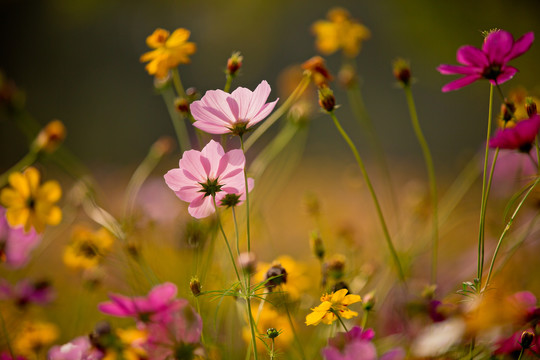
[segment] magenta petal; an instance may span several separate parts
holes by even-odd
[[[528,291],[521,291],[523,292],[518,292],[512,295],[512,299],[519,303],[521,305],[527,307],[527,308],[536,306],[537,300],[534,294]]]
[[[190,215],[198,219],[207,217],[215,212],[215,207],[214,209],[213,201],[211,196],[204,196],[202,193],[201,196],[191,202],[188,208]]]
[[[176,297],[177,291],[177,287],[172,283],[168,282],[163,284],[158,285],[153,288],[148,295],[148,301],[155,305],[160,305],[165,304],[169,302]]]
[[[516,41],[512,49],[507,55],[504,61],[508,61],[517,57],[528,51],[532,44],[534,40],[534,32],[530,32],[525,34]]]
[[[494,63],[500,65],[505,65],[505,59],[512,49],[514,43],[513,36],[509,32],[502,30],[496,30],[498,31],[491,32],[485,39],[482,49],[487,56],[490,63]]]
[[[207,122],[199,121],[194,121],[193,125],[201,130],[210,134],[226,134],[231,132],[229,128],[229,124],[225,125],[218,125]]]
[[[445,92],[456,90],[466,86],[472,83],[477,80],[481,79],[481,75],[470,75],[453,81],[443,86],[442,91]]]
[[[496,82],[492,80],[489,81],[494,85],[501,84],[511,79],[518,71],[516,68],[509,66],[505,66],[499,76],[497,76]]]
[[[456,57],[458,62],[464,65],[472,66],[476,67],[483,68],[489,65],[488,59],[485,54],[479,49],[473,46],[469,45],[465,45],[458,49]]]
[[[179,163],[180,169],[184,170],[184,175],[189,176],[191,173],[192,179],[196,179],[198,181],[202,181],[206,180],[207,174],[205,169],[201,162],[201,152],[194,150],[188,150],[190,151],[185,151]]]
[[[470,75],[476,73],[478,73],[482,71],[482,69],[477,68],[469,66],[451,65],[450,65],[443,64],[436,68],[441,74],[446,75],[452,75],[457,74]]]

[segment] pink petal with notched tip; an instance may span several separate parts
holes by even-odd
[[[504,65],[505,63],[505,59],[511,51],[514,44],[513,36],[509,32],[502,30],[496,30],[498,31],[491,32],[485,39],[484,43],[482,47],[483,52],[487,55],[489,62],[493,64]]]

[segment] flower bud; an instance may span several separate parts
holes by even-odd
[[[393,63],[393,73],[395,77],[402,86],[409,86],[410,84],[411,74],[409,62],[401,58],[397,58]]]
[[[199,279],[196,277],[195,277],[190,280],[189,286],[192,293],[195,297],[199,296],[201,292],[201,285]]]
[[[51,153],[55,151],[58,147],[64,140],[66,136],[66,129],[63,123],[59,120],[52,120],[42,129],[34,141],[33,146],[36,151],[43,151],[47,153]]]
[[[175,109],[180,113],[184,115],[185,115],[189,114],[190,110],[190,103],[188,99],[184,97],[180,97],[175,99],[174,104]]]
[[[349,291],[350,290],[348,285],[347,283],[343,281],[338,281],[340,282],[335,283],[333,287],[331,289],[332,292],[336,292],[340,290],[345,289]]]
[[[268,338],[273,339],[280,335],[280,331],[279,331],[274,328],[268,328],[266,333]]]
[[[286,283],[287,279],[287,271],[282,266],[279,262],[274,262],[268,270],[265,275],[265,280],[267,280],[266,286],[269,291],[272,291],[273,287]]]
[[[514,116],[516,109],[516,107],[513,101],[506,99],[505,98],[505,102],[501,105],[501,116],[503,120],[505,123],[511,120]]]
[[[524,331],[521,336],[521,339],[520,344],[523,349],[527,349],[530,348],[533,343],[534,339],[534,335],[532,332],[528,331]]]
[[[232,76],[232,77],[236,76],[239,69],[241,68],[243,60],[243,56],[241,56],[241,53],[237,51],[238,52],[233,52],[230,58],[228,59],[227,64],[227,69],[226,71],[227,75]]]
[[[329,82],[333,80],[332,76],[326,67],[325,61],[322,57],[318,56],[314,56],[305,62],[301,65],[302,69],[310,72],[313,80],[315,84],[319,87],[327,87]]]
[[[328,112],[332,112],[335,108],[336,102],[333,92],[330,88],[329,88],[325,86],[324,87],[320,87],[318,92],[319,96],[319,104],[321,108]]]
[[[362,297],[362,306],[365,311],[369,311],[372,310],[375,305],[375,295],[374,291],[372,291]]]
[[[239,254],[238,258],[238,262],[242,270],[247,273],[250,274],[254,273],[256,269],[257,263],[256,257],[255,253],[251,252],[243,252]]]
[[[531,97],[527,97],[526,99],[526,103],[525,105],[526,111],[529,117],[533,117],[532,116],[537,114],[537,106],[536,104]]]
[[[317,258],[321,261],[323,260],[325,254],[325,250],[323,242],[321,237],[318,231],[313,231],[310,235],[310,243],[312,251]]]
[[[337,254],[336,254],[324,264],[325,272],[332,278],[336,280],[340,280],[344,275],[345,262],[345,258],[343,255]]]

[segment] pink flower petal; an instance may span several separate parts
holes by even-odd
[[[534,40],[534,32],[530,32],[525,34],[516,41],[512,49],[507,55],[505,59],[505,62],[509,61],[521,55],[530,49],[531,46]]]
[[[190,215],[198,219],[204,218],[214,213],[215,209],[213,204],[213,200],[211,196],[204,196],[202,193],[201,196],[191,202],[188,208],[188,211]]]
[[[481,79],[481,75],[470,75],[453,81],[443,86],[442,91],[445,92],[456,90],[461,88],[472,83],[477,80]]]
[[[489,81],[494,85],[501,84],[511,79],[518,71],[516,68],[509,66],[505,66],[499,76],[497,76],[496,82],[492,80]]]
[[[265,104],[261,109],[258,114],[257,114],[252,118],[248,127],[248,128],[263,120],[271,113],[279,99],[279,98],[273,102]]]
[[[246,118],[250,120],[258,114],[268,98],[269,94],[270,96],[271,89],[267,81],[263,80],[257,87],[253,92],[248,109],[247,110]]]
[[[469,75],[480,72],[483,70],[481,69],[469,66],[452,65],[448,65],[444,64],[437,67],[437,69],[441,74],[446,75],[453,75],[458,74]]]
[[[184,175],[187,176],[192,175],[191,179],[195,179],[199,181],[205,181],[207,177],[207,173],[204,167],[201,162],[201,152],[194,150],[189,150],[184,153],[179,163],[180,169],[185,170]]]
[[[482,49],[487,56],[490,63],[495,64],[501,65],[505,64],[505,59],[512,49],[514,43],[513,36],[509,32],[502,30],[496,30],[498,31],[491,32],[485,39]]]
[[[201,154],[201,161],[208,164],[204,166],[209,170],[206,171],[207,177],[211,179],[215,179],[219,176],[220,172],[220,166],[219,165],[221,161],[225,154],[223,147],[218,143],[213,140],[209,140],[211,141],[202,149]]]
[[[482,68],[489,65],[488,59],[485,54],[479,49],[473,46],[469,45],[465,45],[458,49],[456,57],[458,62],[464,65],[478,67]]]

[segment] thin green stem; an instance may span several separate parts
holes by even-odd
[[[229,74],[227,74],[226,77],[226,83],[224,87],[224,92],[228,92],[227,93],[230,91],[231,83],[232,85],[233,76],[232,76]]]
[[[299,84],[283,104],[268,117],[248,138],[245,143],[245,151],[249,150],[259,137],[263,135],[281,116],[285,114],[288,109],[293,105],[304,92],[308,86],[311,80],[311,75],[305,74]]]
[[[302,360],[306,360],[306,357],[302,346],[298,337],[298,335],[295,329],[294,323],[291,316],[288,305],[286,300],[284,298],[284,304],[288,319],[293,335],[294,339],[299,351]],[[282,297],[285,298],[285,296]]]
[[[333,120],[336,127],[352,151],[359,166],[375,206],[376,210],[384,235],[388,247],[397,270],[400,281],[405,282],[405,276],[396,251],[384,218],[381,207],[369,177],[367,171],[355,145],[340,124],[337,118],[333,112],[329,113]]]
[[[361,328],[364,329],[366,328],[369,312],[368,310],[364,310],[361,322]]]
[[[520,352],[519,356],[517,360],[521,360],[525,350],[522,346],[522,348]]]
[[[12,359],[16,359],[11,344],[10,336],[9,335],[2,312],[0,310],[0,320],[2,328],[6,341],[8,349],[9,352],[12,358]]]
[[[230,257],[233,266],[238,280],[241,285],[242,285],[242,283],[241,278],[236,265],[236,262],[233,255],[229,242],[222,225],[221,219],[215,198],[215,195],[213,195],[212,198],[215,209],[217,220],[218,225],[226,244]],[[246,291],[247,293],[247,288]]]
[[[235,230],[236,240],[237,256],[241,255],[240,254],[239,239],[239,232],[238,227],[236,214],[234,205],[232,208],[233,219]]]
[[[333,311],[332,309],[332,311],[337,318],[343,328],[344,328],[345,332],[349,333],[348,332],[348,330],[342,319],[338,313],[337,311]]]
[[[535,146],[537,166],[537,173],[540,173],[540,148],[538,140],[538,136],[535,140]]]
[[[486,139],[483,170],[482,193],[480,214],[479,227],[478,248],[477,271],[477,276],[479,283],[479,289],[481,289],[481,285],[483,272],[484,258],[484,244],[485,222],[487,202],[487,167],[489,155],[489,140],[491,133],[491,128],[493,105],[493,85],[490,85],[489,105],[488,116],[488,122]]]
[[[186,97],[186,93],[182,84],[180,76],[177,68],[176,67],[172,69],[171,70],[174,87],[179,97]]]
[[[248,254],[251,250],[250,231],[250,209],[249,194],[248,181],[247,172],[245,166],[243,171],[244,173],[245,190],[246,200],[245,198],[246,208],[246,217],[247,237],[247,250]],[[243,136],[240,136],[241,148],[245,156],[246,151],[244,145]]]
[[[497,256],[503,241],[506,235],[510,229],[513,223],[515,218],[519,212],[523,204],[530,194],[540,181],[539,177],[531,186],[525,194],[512,215],[504,229],[500,237],[493,255],[483,291],[485,291],[487,288],[491,279],[492,273]]]
[[[437,275],[438,245],[439,238],[438,229],[438,200],[436,178],[432,156],[427,142],[420,126],[414,100],[410,86],[404,86],[404,89],[409,109],[411,119],[414,130],[423,152],[425,162],[428,173],[433,214],[432,235],[432,258],[431,281],[432,284],[436,284]]]
[[[0,188],[4,187],[8,183],[9,175],[14,172],[20,172],[23,168],[28,166],[34,163],[37,159],[39,153],[31,149],[27,154],[9,169],[0,176]]]
[[[174,105],[175,97],[173,90],[169,88],[162,91],[161,94],[167,107],[168,112],[172,122],[179,144],[181,152],[184,152],[190,149],[190,140],[188,134],[187,128],[184,120],[184,116],[178,111]]]
[[[254,320],[252,316],[251,307],[251,300],[250,296],[247,296],[246,301],[247,305],[248,319],[249,325],[250,323],[251,341],[253,350],[254,358],[256,360],[258,360],[258,352],[256,346],[256,339],[254,325]],[[247,289],[246,294],[251,290]]]
[[[196,295],[195,299],[197,312],[201,317],[202,315],[202,313],[201,312],[199,299]],[[204,335],[203,328],[201,328],[201,342],[203,346],[204,346],[206,342],[205,341]]]

